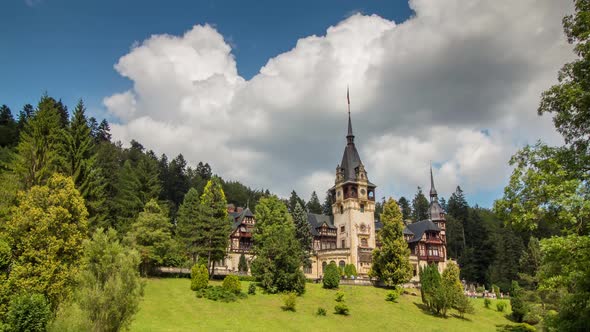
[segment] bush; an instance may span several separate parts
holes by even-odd
[[[354,264],[347,264],[344,268],[344,274],[349,278],[353,276],[356,277],[357,275],[357,273],[356,268]]]
[[[524,317],[528,312],[528,306],[523,300],[520,296],[513,296],[515,297],[511,297],[510,301],[512,310],[512,317],[518,322],[522,322]]]
[[[248,272],[248,264],[245,255],[242,253],[240,256],[239,260],[238,267],[239,272],[246,273]]]
[[[512,325],[506,324],[508,325],[496,325],[498,331],[505,332],[536,332],[536,328],[530,325],[525,323],[521,323],[521,324]]]
[[[323,287],[327,289],[333,289],[339,287],[340,275],[338,268],[335,263],[329,263],[325,270],[325,273],[323,277]]]
[[[504,312],[504,311],[506,307],[507,306],[505,302],[501,301],[500,301],[496,303],[496,308],[498,312]]]
[[[339,291],[339,292],[336,293],[335,300],[337,302],[344,302],[344,295],[345,295],[344,293]]]
[[[207,288],[209,279],[209,275],[207,267],[203,264],[200,265],[196,264],[191,268],[191,290],[195,291]]]
[[[319,307],[316,312],[316,315],[319,316],[326,316],[327,312],[325,308]]]
[[[395,289],[390,291],[386,296],[386,301],[391,302],[396,302],[400,295],[401,290],[399,288],[395,288]]]
[[[243,293],[237,293],[229,291],[225,289],[221,286],[209,286],[206,288],[197,290],[196,293],[197,298],[206,298],[210,300],[216,301],[227,302],[234,302],[241,298],[245,298],[248,296]]]
[[[344,315],[349,315],[349,310],[348,306],[344,303],[342,302],[338,302],[334,308],[335,312],[335,314]]]
[[[471,314],[475,313],[475,310],[471,302],[468,297],[463,295],[464,296],[459,296],[456,300],[454,307],[459,313],[460,317],[463,318],[465,313]]]
[[[46,330],[46,327],[51,315],[51,311],[49,303],[43,294],[34,293],[30,294],[20,294],[11,300],[5,320],[8,326],[7,331],[20,331],[41,332]]]
[[[489,309],[491,304],[491,300],[489,298],[485,298],[484,301],[484,307]]]
[[[256,293],[256,285],[254,283],[250,283],[248,289],[248,294],[251,295],[255,295]]]
[[[501,298],[500,289],[498,286],[493,284],[492,287],[492,291],[496,296],[497,299],[500,299]]]
[[[480,286],[476,288],[476,292],[479,293],[483,293],[485,292],[485,288],[482,286]]]
[[[534,306],[530,308],[530,310],[524,315],[523,319],[523,323],[524,322],[531,325],[535,325],[541,322],[542,318],[542,312],[541,308],[537,306]]]
[[[285,294],[285,295],[283,299],[284,305],[281,307],[283,311],[290,311],[295,312],[296,310],[296,304],[297,294],[293,292]]]
[[[231,275],[227,275],[224,279],[222,284],[223,290],[237,294],[241,293],[241,284],[237,276]]]

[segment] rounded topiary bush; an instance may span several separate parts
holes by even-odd
[[[204,289],[208,286],[209,276],[207,267],[203,264],[199,265],[200,264],[195,264],[191,270],[191,290],[195,291],[199,290]]]
[[[339,286],[340,276],[339,270],[335,263],[330,263],[332,264],[327,265],[325,271],[325,273],[323,277],[323,287],[329,289],[333,289],[338,287]]]
[[[223,281],[222,286],[225,291],[230,292],[235,294],[239,294],[241,291],[241,285],[240,281],[238,277],[234,275],[229,275],[225,277]]]
[[[21,294],[14,298],[10,303],[6,317],[6,322],[8,326],[8,331],[29,331],[33,332],[38,331],[45,331],[51,315],[51,311],[49,303],[42,294],[34,293],[30,294]]]

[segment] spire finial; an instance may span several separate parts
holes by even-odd
[[[433,176],[432,165],[432,161],[430,161],[430,168],[431,186],[430,193],[431,201],[436,198],[437,198],[437,192],[435,188]]]
[[[348,113],[348,131],[347,138],[348,144],[353,144],[354,142],[354,137],[352,129],[351,118],[350,105],[349,88],[347,85],[347,93]]]

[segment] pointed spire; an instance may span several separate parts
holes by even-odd
[[[347,85],[347,92],[348,112],[348,127],[347,140],[348,144],[353,144],[354,142],[354,137],[352,129],[351,118],[350,108],[350,104],[349,89]]]
[[[433,176],[432,166],[432,162],[430,162],[430,169],[431,185],[430,194],[431,202],[433,199],[437,199],[437,192],[435,188]]]

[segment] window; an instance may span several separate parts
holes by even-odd
[[[413,265],[413,276],[416,277],[417,275],[417,265]]]
[[[364,232],[362,233],[366,232],[367,228],[365,224],[361,224],[360,228],[361,232]]]
[[[363,213],[364,211],[364,204],[360,204],[360,212]]]
[[[343,238],[341,241],[341,248],[345,248],[345,241]]]
[[[361,241],[361,246],[364,247],[368,247],[368,240],[366,238],[362,238]]]
[[[322,263],[322,273],[325,273],[325,269],[327,264],[325,261]]]
[[[342,205],[340,205],[340,214],[344,214],[343,213],[344,210]]]
[[[311,274],[312,272],[312,266],[310,265],[308,265],[304,267],[304,273],[307,274]]]
[[[345,263],[342,259],[340,262],[339,260],[339,265],[340,269],[341,269],[343,270],[345,266]]]
[[[345,232],[345,226],[341,226],[340,228],[340,232]]]
[[[334,261],[330,261],[330,264],[334,264],[335,266],[336,262]]]

